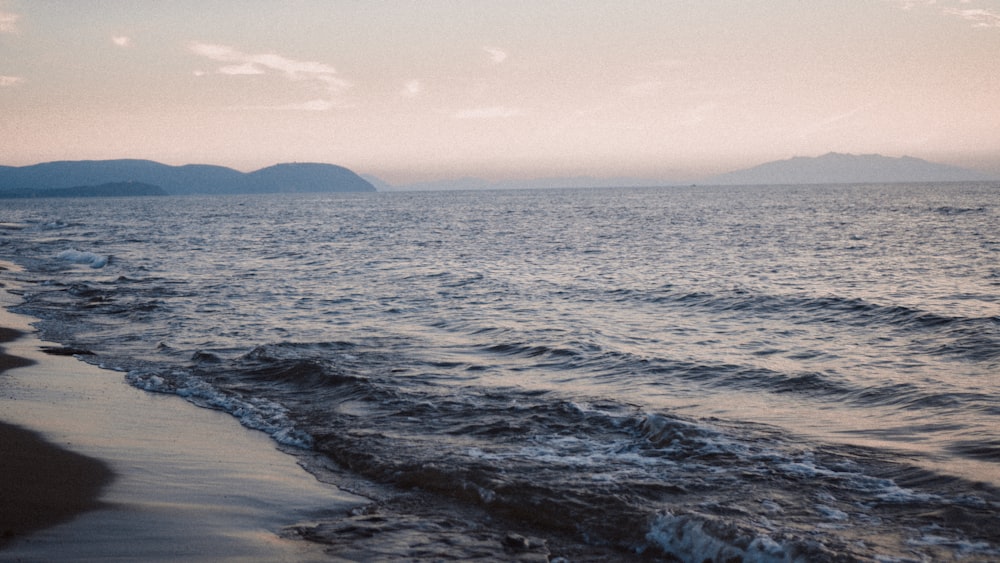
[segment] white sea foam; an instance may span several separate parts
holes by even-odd
[[[185,398],[198,405],[228,412],[237,418],[246,427],[262,431],[270,435],[280,444],[306,449],[312,448],[313,443],[312,436],[296,429],[287,414],[287,409],[275,402],[261,398],[251,398],[247,399],[224,393],[205,382],[181,372],[173,372],[169,380],[155,373],[143,370],[132,370],[125,377],[131,385],[147,391],[174,394]]]
[[[62,260],[74,263],[87,265],[96,269],[102,268],[108,264],[109,260],[109,256],[102,256],[95,253],[71,249],[59,253],[57,257]]]
[[[951,538],[931,533],[927,533],[918,538],[912,539],[907,541],[908,545],[919,546],[935,546],[948,548],[958,553],[961,558],[972,554],[981,555],[1000,556],[1000,551],[986,541],[979,541]]]
[[[826,519],[837,521],[845,521],[849,519],[848,514],[838,509],[823,504],[819,504],[815,507]]]
[[[891,479],[867,475],[862,473],[846,471],[837,471],[817,465],[813,459],[811,453],[807,453],[802,460],[777,464],[775,467],[782,472],[795,478],[812,479],[819,477],[849,482],[854,489],[868,492],[881,501],[895,503],[925,502],[940,498],[935,495],[919,492],[899,486]]]
[[[652,524],[646,538],[669,554],[683,561],[695,560],[716,562],[737,560],[747,563],[773,563],[806,561],[767,535],[756,535],[752,537],[729,526],[713,526],[710,520],[687,515],[675,515],[668,512],[658,516]]]
[[[656,467],[660,468],[676,465],[673,461],[657,457],[647,456],[618,442],[606,442],[571,436],[547,435],[539,435],[528,438],[525,444],[520,447],[504,450],[485,451],[474,447],[466,450],[465,454],[472,458],[508,462],[512,460],[520,460],[550,464],[554,466],[573,467],[586,472],[590,480],[606,480],[613,481],[626,475],[643,472],[642,467]]]

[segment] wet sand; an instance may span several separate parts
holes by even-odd
[[[0,423],[0,535],[0,546],[16,537],[72,519],[76,515],[99,507],[98,497],[103,486],[112,480],[112,474],[107,465],[97,460],[59,448],[45,441],[37,434],[12,425]]]
[[[0,421],[0,547],[15,537],[70,520],[78,514],[99,507],[98,497],[102,488],[113,479],[110,467],[98,460],[65,450],[47,442],[39,434]],[[33,365],[32,361],[8,354],[0,346],[0,378],[6,370]],[[21,331],[0,327],[0,345],[24,336]]]
[[[230,415],[195,407],[179,397],[151,394],[128,386],[121,373],[101,369],[71,357],[47,355],[30,327],[31,319],[6,310],[19,300],[0,287],[0,343],[0,527],[0,561],[86,561],[116,559],[152,561],[337,561],[337,553],[325,553],[322,545],[297,539],[283,530],[320,520],[341,517],[370,501],[319,482],[297,464],[294,457],[278,451],[269,436],[244,428]]]

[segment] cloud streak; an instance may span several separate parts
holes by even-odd
[[[915,6],[920,5],[928,4],[932,4],[937,0],[887,0],[890,2],[897,5],[902,9],[907,11],[912,10]]]
[[[941,7],[940,12],[945,15],[960,18],[972,23],[973,28],[1000,28],[1000,13],[985,9],[977,8],[969,8]],[[948,2],[939,2],[939,0],[887,0],[903,10],[909,11],[918,6],[939,6],[946,3],[967,5],[971,4],[972,0],[960,0]]]
[[[995,13],[984,9],[958,9],[951,8],[943,10],[946,14],[959,17],[968,21],[973,22],[973,27],[980,28],[1000,28],[1000,14]]]
[[[242,64],[221,66],[218,70],[219,74],[234,76],[247,75],[260,75],[265,74],[265,70],[251,63],[246,63]]]
[[[811,138],[815,135],[831,131],[842,128],[847,125],[857,116],[875,107],[875,104],[867,104],[833,115],[829,116],[814,123],[809,124],[800,131],[799,137],[803,139]]]
[[[418,80],[411,80],[406,83],[400,93],[403,96],[409,98],[413,98],[419,95],[423,92],[423,84]]]
[[[508,55],[504,50],[494,47],[483,47],[483,49],[490,57],[491,61],[495,64],[501,64],[507,59]]]
[[[0,87],[9,87],[18,85],[24,82],[24,77],[12,76],[0,75]]]
[[[131,46],[131,38],[126,36],[115,36],[111,38],[113,44],[119,47],[125,48]]]
[[[295,60],[273,53],[245,53],[228,45],[200,42],[193,42],[188,45],[191,52],[207,59],[223,64],[216,69],[216,73],[229,76],[276,75],[292,81],[314,85],[326,91],[330,99],[315,100],[302,103],[276,107],[272,109],[297,109],[313,111],[325,111],[341,105],[334,99],[353,85],[350,81],[341,78],[333,66],[321,62]],[[208,73],[196,70],[195,74],[201,76]]]

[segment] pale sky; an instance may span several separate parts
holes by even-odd
[[[329,162],[398,183],[471,176],[497,180],[554,176],[643,177],[683,181],[777,159],[837,152],[911,156],[1000,174],[1000,0],[582,0],[566,1],[170,0],[0,0],[0,164],[17,166],[52,160],[143,158],[171,164],[212,163],[248,171],[280,162]]]

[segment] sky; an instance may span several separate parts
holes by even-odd
[[[358,0],[0,0],[0,165],[19,166],[53,160],[143,158],[171,164],[210,163],[250,171],[281,162],[328,162],[398,184],[466,177],[496,180],[578,176],[652,178],[682,182],[774,160],[836,152],[914,157],[1000,174],[1000,0],[460,0],[380,1]]]

